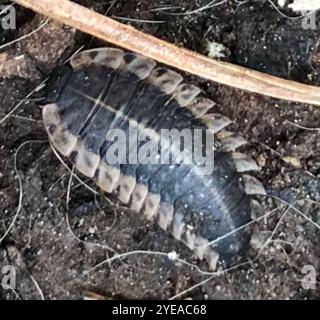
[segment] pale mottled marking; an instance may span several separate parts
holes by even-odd
[[[120,170],[117,168],[106,164],[105,161],[100,161],[99,167],[97,169],[95,178],[96,182],[97,185],[104,191],[110,193],[112,193],[117,183],[120,176]]]
[[[89,151],[86,147],[83,140],[78,139],[78,141],[75,147],[73,148],[72,152],[76,155],[74,160],[76,168],[82,173],[87,176],[91,178],[93,178],[97,169],[101,159],[99,155]]]
[[[130,208],[138,213],[142,208],[148,193],[148,187],[142,184],[136,184],[136,185],[132,193],[131,200]]]
[[[52,142],[55,147],[61,154],[65,156],[69,156],[74,148],[77,142],[77,137],[75,136],[62,126],[61,121],[59,114],[58,107],[56,104],[49,104],[43,107],[43,116],[44,124],[46,128]]]
[[[128,204],[132,193],[136,184],[136,178],[126,175],[120,175],[116,186],[115,189],[119,189],[118,195],[117,195],[119,200],[125,204]]]
[[[210,247],[208,247],[209,241],[200,236],[197,236],[195,240],[195,249],[196,253],[200,260],[204,260],[203,259],[206,255],[208,251],[209,249],[210,251]]]
[[[215,102],[214,102],[210,99],[202,97],[196,97],[193,102],[186,107],[197,117],[201,117],[207,113],[211,108],[215,106]]]
[[[136,75],[142,80],[148,77],[156,65],[155,61],[136,54],[132,54],[130,53],[126,55],[133,56],[133,58],[129,63],[125,63],[125,55],[122,64],[121,63],[120,68]]]
[[[152,220],[156,215],[158,212],[161,199],[159,194],[148,193],[147,197],[146,197],[143,209],[143,213],[146,217],[148,220]]]
[[[175,99],[181,107],[185,107],[188,105],[200,94],[201,90],[200,88],[194,85],[190,84],[182,83],[177,88],[173,94]]]
[[[186,244],[190,250],[194,250],[195,249],[196,235],[192,232],[189,230],[187,230],[185,234]]]
[[[217,134],[217,135],[220,140],[222,144],[222,150],[228,152],[235,150],[240,147],[246,144],[247,144],[247,140],[240,136],[232,132],[224,130]]]
[[[265,189],[260,181],[252,176],[251,175],[243,174],[241,179],[243,180],[246,193],[249,195],[257,195],[255,194],[262,195],[266,195],[266,193]]]
[[[163,92],[167,94],[171,94],[183,80],[183,77],[179,74],[169,69],[163,68],[155,68],[151,73],[147,79],[148,82],[154,85],[160,89]]]
[[[74,70],[80,69],[84,67],[89,67],[92,65],[101,66],[105,66],[113,69],[117,69],[120,65],[122,61],[124,52],[123,50],[112,48],[97,48],[99,49],[94,49],[83,51],[74,56],[70,61],[70,63]]]
[[[186,230],[186,227],[184,221],[183,223],[183,218],[184,218],[182,214],[178,213],[174,215],[172,226],[172,232],[174,236],[177,240],[181,240],[181,238],[183,234]]]
[[[248,156],[242,153],[237,152],[233,152],[232,154],[232,158],[235,165],[237,171],[240,172],[255,171],[259,170],[259,166],[257,164],[253,159],[249,158],[248,157]]]
[[[212,270],[216,270],[217,268],[217,264],[219,260],[219,253],[214,250],[210,248],[206,254],[207,259],[206,259],[209,263],[211,271]]]
[[[161,203],[159,207],[159,219],[158,223],[161,228],[166,231],[168,227],[172,222],[174,213],[174,209],[173,205],[166,203]]]
[[[219,114],[213,113],[211,114],[206,114],[200,118],[207,127],[213,129],[215,133],[219,132],[220,131],[231,123],[232,121],[228,118]]]

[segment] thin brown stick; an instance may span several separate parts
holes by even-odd
[[[191,51],[185,49],[179,48],[174,45],[151,36],[137,30],[130,26],[122,24],[82,6],[74,3],[68,0],[16,0],[17,3],[33,10],[39,13],[56,19],[66,24],[91,35],[119,46],[138,53],[163,63],[187,72],[194,74],[203,78],[241,89],[276,98],[311,104],[320,105],[320,88],[283,79],[232,64],[213,60]]]

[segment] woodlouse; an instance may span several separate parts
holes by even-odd
[[[175,238],[185,243],[201,259],[206,259],[212,270],[216,268],[218,260],[227,263],[240,255],[250,241],[250,232],[240,227],[250,222],[250,194],[265,194],[262,184],[253,177],[244,172],[258,169],[256,162],[233,150],[246,143],[243,138],[224,129],[231,121],[222,115],[209,112],[215,107],[213,101],[201,95],[201,89],[191,84],[184,83],[181,75],[169,69],[157,66],[154,61],[136,54],[112,48],[100,48],[80,52],[71,59],[71,66],[63,66],[48,85],[47,103],[43,109],[44,123],[52,144],[60,153],[69,158],[79,171],[95,180],[96,184],[105,192],[114,193],[119,200],[135,211],[143,213],[148,220],[157,219],[161,228],[172,233]],[[108,131],[113,128],[121,129],[128,135],[130,122],[134,122],[140,131],[151,129],[154,137],[158,137],[160,129],[188,129],[198,128],[212,131],[215,139],[214,170],[211,175],[196,175],[199,166],[196,162],[190,165],[178,164],[111,164],[106,155],[111,145],[105,138]]]

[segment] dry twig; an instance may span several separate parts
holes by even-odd
[[[283,79],[269,75],[236,65],[210,59],[194,52],[185,49],[179,48],[174,45],[142,32],[97,13],[87,8],[67,0],[61,0],[57,1],[51,0],[14,0],[19,4],[35,11],[39,13],[50,17],[91,35],[119,46],[136,52],[163,63],[179,69],[199,76],[203,78],[245,90],[276,98],[311,104],[320,105],[320,88]]]

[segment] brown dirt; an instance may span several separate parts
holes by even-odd
[[[101,195],[95,196],[74,178],[72,182],[68,210],[66,204],[70,174],[51,151],[41,120],[40,98],[44,96],[42,90],[25,99],[28,93],[38,86],[52,70],[81,46],[93,47],[104,43],[51,21],[36,34],[0,51],[0,120],[21,101],[20,107],[0,125],[0,238],[8,228],[19,207],[19,175],[23,185],[23,197],[18,217],[11,232],[0,245],[0,269],[5,264],[16,265],[18,278],[16,291],[22,299],[40,299],[41,295],[33,279],[37,282],[46,299],[81,299],[86,289],[113,298],[148,298],[167,299],[208,278],[193,268],[157,255],[135,254],[102,266],[87,275],[84,272],[115,253],[102,246],[107,246],[121,253],[137,250],[179,252],[179,257],[206,270],[206,265],[196,261],[188,250],[154,225],[145,224],[140,216],[111,204]],[[181,296],[198,299],[320,299],[320,272],[315,290],[304,290],[301,283],[303,266],[311,265],[320,270],[320,230],[315,226],[320,224],[320,130],[311,130],[297,127],[320,128],[320,107],[285,102],[232,89],[191,76],[186,74],[187,79],[200,86],[218,104],[217,109],[234,120],[233,128],[251,141],[245,151],[258,161],[262,168],[258,175],[273,195],[293,204],[300,212],[271,197],[258,199],[255,211],[258,217],[274,209],[274,214],[255,223],[252,247],[245,258],[251,262],[212,279]],[[88,0],[80,2],[108,15],[133,19],[165,21],[160,23],[125,22],[158,37],[204,54],[206,40],[222,43],[226,48],[226,60],[279,76],[307,83],[320,84],[320,30],[303,30],[300,21],[286,19],[279,15],[267,1],[248,1],[241,5],[231,1],[225,4],[193,14],[179,15],[171,14],[201,7],[205,1],[170,0],[117,1]],[[17,6],[18,30],[8,32],[0,31],[0,45],[36,29],[45,19]],[[14,292],[0,289],[0,298],[16,299]],[[17,172],[13,163],[17,149]],[[176,7],[170,10],[158,9],[169,6]],[[272,241],[265,242],[273,234]]]

